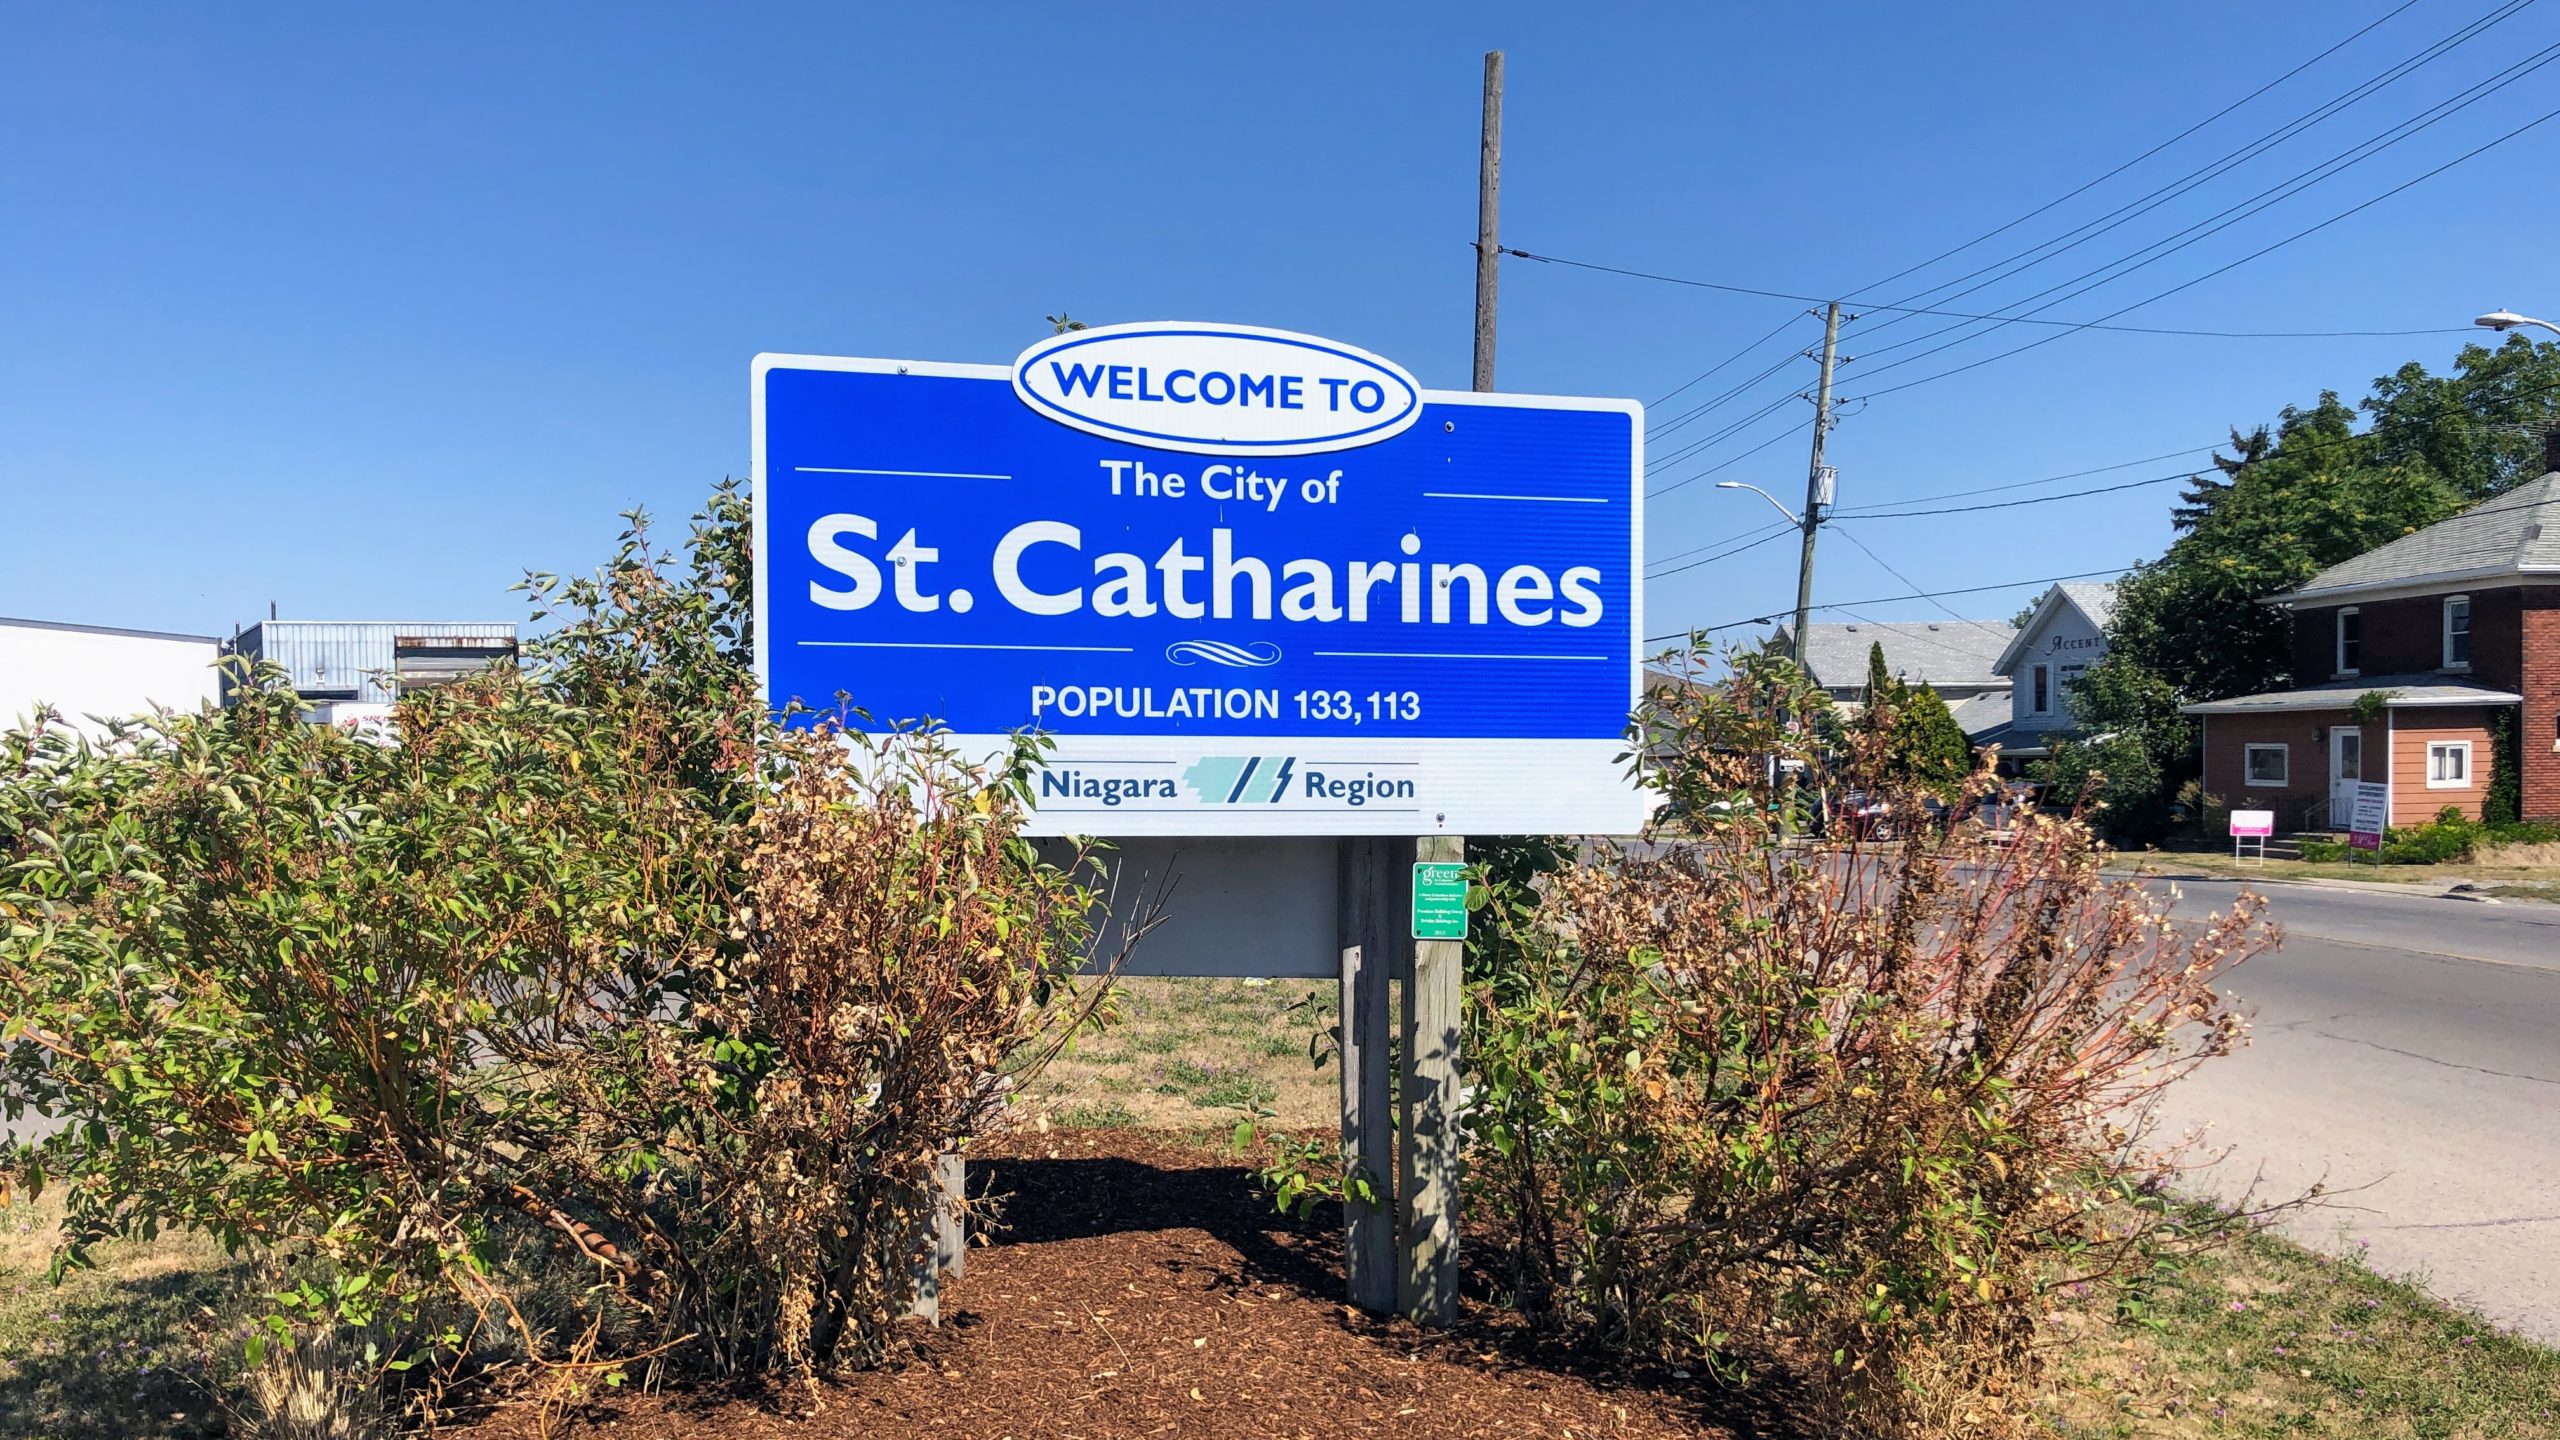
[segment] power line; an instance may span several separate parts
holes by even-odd
[[[2005,590],[2069,580],[2121,575],[2133,568],[2129,566],[1984,585],[1872,598],[1848,602],[1819,603],[1809,607],[1818,610],[1828,610]],[[1774,613],[1721,624],[1645,637],[1644,643],[1651,644],[1753,625],[1766,624],[1780,616]]]
[[[1982,337],[2013,323],[2046,323],[2033,318],[2039,312],[2110,284],[2289,199],[2431,127],[2560,58],[2560,44],[2555,44],[2458,94],[2252,196],[2139,249],[2055,283],[2011,304],[2024,305],[2075,285],[2080,287],[2021,314],[1978,317],[1864,351],[1867,358],[1936,338],[1987,320],[1986,328],[1898,360],[1871,367],[1864,373],[1876,375]]]
[[[1657,407],[1733,364],[1802,319],[1802,315],[1791,314],[1777,326],[1703,372],[1647,405],[1648,410]]]
[[[1893,566],[1849,529],[1835,524],[1834,529],[1895,578],[1918,592],[1918,584]],[[2005,635],[2003,631],[1978,620],[1963,616],[1934,597],[1922,593],[1919,598],[1928,598],[1933,606],[1958,622],[1976,627],[1990,633]]]
[[[1816,604],[1810,608],[1819,610],[1845,610],[1851,607],[1916,599],[1936,600],[1948,596],[2018,588],[2025,585],[2051,583],[2055,581],[2119,575],[2134,567],[2121,568],[2050,577],[2043,579],[1934,591],[1922,591],[1915,585],[1910,594],[1854,601]],[[2239,462],[2245,467],[2284,458],[2302,458],[2302,451],[2317,453],[2373,440],[2384,435],[2387,427],[2379,424],[2365,432],[2338,437],[2332,440],[2276,437],[2275,447],[2262,456]],[[2165,455],[2037,480],[1918,498],[1923,499],[1954,498],[2042,484],[2131,466],[2180,454],[2196,453],[2190,450],[2171,452]],[[2456,512],[2446,519],[2487,516],[2558,503],[2549,499],[2527,499],[2520,497],[2501,497],[2488,500]],[[2516,390],[2501,397],[2511,403],[2560,392],[2560,381],[2552,384]],[[1704,628],[1690,633],[1707,634],[1749,625],[1769,623],[1776,615],[1763,615],[1748,619]],[[1724,552],[1729,554],[1767,542],[1792,529],[1790,525],[1780,524],[1766,528],[1760,539]],[[1843,535],[1864,550],[1882,566],[1908,584],[1912,583],[1844,527]],[[1647,644],[1684,638],[1684,631],[1671,634],[1644,637]],[[2162,483],[2169,479],[2200,478],[2201,472],[2188,475],[2156,477],[2150,481],[2133,483]],[[2070,492],[2066,495],[2046,498],[2070,498],[2081,494],[2104,493],[2106,489],[2127,488],[2131,486],[2119,486],[2087,491]],[[2476,376],[2460,383],[2476,385],[2505,377]],[[1850,517],[1861,520],[1891,518],[1900,516],[1870,514]],[[1649,580],[1679,572],[1673,569],[1644,577]],[[1696,563],[1703,564],[1725,557],[1720,554]],[[2196,448],[2218,450],[2220,445]],[[2406,422],[2414,428],[2421,422]],[[1916,514],[1925,512],[1901,512],[1901,514]]]
[[[1739,433],[1786,406],[1790,401],[1807,398],[1800,392],[1791,392],[1779,396],[1748,414],[1726,424],[1708,435],[1693,440],[1670,452],[1648,458],[1645,468],[1648,475],[1654,475],[1696,455]]]
[[[1902,306],[1851,298],[1840,302],[1863,312],[1894,311],[1975,321],[1992,321],[2165,336],[2246,339],[2383,338],[2459,333],[2464,327],[2370,330],[2284,331],[2239,331],[2114,325],[2105,323],[1981,314],[1926,307]],[[1507,248],[1504,253],[1522,259],[1667,284],[1815,304],[1828,303],[1819,297],[1653,272]]]
[[[2388,87],[2512,16],[2536,0],[2505,0],[2504,4],[2300,116],[2166,184],[2056,236],[1967,273],[1902,298],[1904,304],[1997,271],[2001,272],[1944,298],[1959,299],[2044,263],[2187,193]],[[1870,328],[1872,333],[1888,329],[1909,316],[1902,314]],[[2096,267],[2103,270],[2119,261]]]
[[[2047,252],[2022,270],[2062,252],[2052,248],[2059,241],[2070,241],[2060,248],[2068,250],[2181,193],[2355,103],[2516,13],[2535,0],[2507,0],[2506,4],[2431,44],[2416,55],[2388,68],[2314,110],[2166,186],[2159,187],[2133,202],[2050,240],[1998,262],[1919,292],[1921,297],[2043,250]],[[2406,0],[2400,5],[2218,111],[2123,164],[2005,224],[1873,284],[1883,285],[1995,236],[2041,214],[2157,154],[2234,111],[2373,30],[2410,7],[2414,0]],[[2008,322],[2080,328],[2109,328],[2128,332],[2239,338],[2327,338],[2380,337],[2454,332],[2447,330],[2258,332],[2193,330],[2168,327],[2106,326],[2103,321],[2091,324],[2026,317],[1977,315],[1935,307],[1917,307],[1904,303],[1861,302],[1863,309],[1901,311],[1878,328],[1885,328],[1918,314],[1938,315],[1970,322],[1990,322],[1993,330]],[[1816,303],[1819,297],[1689,279],[1540,255],[1515,248],[1510,252],[1518,257],[1679,284]],[[1658,429],[1665,435],[1706,413],[1783,367],[1784,361]],[[1664,401],[1719,371],[1793,323],[1792,316],[1773,331],[1664,397]],[[2120,260],[2098,268],[2103,270],[2124,262]],[[1948,333],[1943,327],[1931,335]],[[2085,235],[2094,226],[2103,226]]]
[[[2417,0],[2405,0],[2385,14],[2226,106],[2140,154],[2068,192],[1997,227],[1923,261],[1860,288],[1865,289],[1888,284],[1967,250],[2044,214],[2167,149],[2253,101],[2409,9]]]
[[[1791,530],[1796,527],[1792,520],[1770,522],[1758,528],[1745,531],[1738,535],[1729,535],[1708,543],[1669,555],[1656,557],[1646,562],[1650,565],[1660,565],[1711,549],[1741,541],[1748,541],[1778,530]]]
[[[2102,320],[2125,314],[2198,285],[2336,224],[2560,117],[2560,109],[2552,110],[2409,180],[2304,229],[2196,277],[2113,311]],[[1870,399],[1956,375],[2045,345],[2071,332],[2066,331],[1911,381],[1866,392],[1861,398]]]
[[[1957,491],[1907,497],[1866,506],[1844,507],[1833,513],[1853,516],[1863,511],[1887,508],[1893,506],[2003,492],[2084,477],[2147,464],[2191,454],[2204,453],[2218,449],[2219,444],[2188,448],[2133,460],[2037,479]]]
[[[1658,423],[1647,431],[1647,441],[1657,441],[1717,408],[1776,374],[1794,360],[1803,358],[1800,352],[1789,354],[1756,374],[1732,386],[1715,396],[1692,407],[1673,419]],[[1709,442],[1690,442],[1701,445]]]
[[[1795,426],[1773,434],[1759,443],[1715,465],[1679,480],[1645,492],[1645,498],[1652,499],[1684,487],[1722,471],[1794,433]]]
[[[1810,608],[1821,610],[1845,609],[1856,606],[1885,604],[1918,599],[1934,600],[1949,596],[1991,592],[2068,580],[2123,575],[2135,567],[2129,566],[2021,581],[1929,591],[1915,590],[1901,595],[1868,598],[1855,601],[1817,603]],[[2560,505],[2560,499],[2508,497],[2487,501],[2447,516],[2446,520],[2500,514],[2542,506]],[[1685,632],[1678,632],[1644,637],[1647,644],[1682,638],[1688,633],[1705,634],[1756,624],[1766,624],[1779,617],[1776,612]]]
[[[2238,149],[2166,186],[2156,188],[2137,200],[2108,213],[2048,241],[1952,280],[1918,293],[1922,296],[2008,265],[2012,262],[2034,256],[2027,263],[1957,294],[1968,294],[1986,287],[2009,274],[2019,273],[2110,230],[2188,191],[2278,143],[2341,111],[2348,106],[2375,93],[2380,89],[2450,51],[2455,47],[2516,13],[2536,0],[2507,0],[2506,4],[2433,43],[2417,54],[2390,67],[2314,110]],[[2027,298],[2031,300],[2041,298],[2057,290],[2112,270],[2117,271],[2074,293],[2079,294],[2109,283],[2193,243],[2286,198],[2365,159],[2421,130],[2428,128],[2498,89],[2510,84],[2546,64],[2554,54],[2560,54],[2560,46],[2555,46],[2540,57],[2517,64],[2501,74],[2474,86],[2473,92],[2439,103],[2434,109],[2440,112],[2430,116],[2425,112],[2383,132],[2321,164],[2299,174],[2234,206],[2229,207],[2186,231],[2171,235],[2167,240],[2177,240],[2181,234],[2190,236],[2185,242],[2139,260],[2145,250],[2156,249],[2168,241],[2155,241],[2131,254],[2106,263],[2052,286]],[[1958,311],[1935,306],[1914,306],[1904,302],[1879,302],[1855,301],[1861,308],[1871,311],[1880,310],[1898,312],[1875,329],[1888,328],[1901,320],[1924,314],[1955,319],[1960,323],[1953,326],[1943,327],[1920,337],[1886,346],[1887,350],[1918,343],[1965,328],[1969,324],[1985,324],[1988,328],[1958,340],[1922,353],[1934,353],[2013,323],[2051,326],[2066,330],[2077,329],[2106,329],[2137,333],[2198,336],[2225,338],[2340,338],[2383,337],[2453,333],[2459,332],[2451,327],[2433,329],[2358,331],[2300,331],[2296,332],[2270,331],[2259,332],[2198,330],[2167,327],[2109,326],[2104,319],[2096,322],[2080,322],[2046,319],[2032,315],[1980,314]],[[1766,296],[1772,298],[1785,298],[1814,303],[1816,297],[1774,291],[1753,287],[1740,286],[1697,280],[1561,258],[1540,255],[1522,250],[1512,250],[1513,254],[1525,258],[1647,279],[1663,282]],[[1774,366],[1754,379],[1680,418],[1662,429],[1665,434],[1726,400],[1739,390],[1743,389],[1774,372],[1780,366]],[[2238,102],[2177,136],[2127,165],[2100,177],[2101,181],[2175,142],[2222,114],[2226,114],[2250,97],[2244,97],[2244,101]],[[2287,74],[2297,73],[2302,69],[2365,32],[2360,30],[2332,47]],[[1879,369],[1888,370],[1921,357],[1912,356],[1866,372],[1872,374]],[[1956,247],[1960,250],[2000,231],[1996,230],[1964,246]],[[2075,195],[2100,182],[2094,181],[2071,194]],[[2253,94],[2263,93],[2284,76],[2273,82]],[[1887,280],[1911,273],[1908,269]],[[1867,352],[1870,356],[1882,352],[1871,350]],[[2068,241],[2056,248],[2057,242]],[[2038,256],[2039,251],[2049,252]],[[2002,226],[2002,231],[2012,226]],[[1934,259],[1922,265],[1934,263]]]
[[[1845,518],[1881,519],[1910,514],[1955,513],[1951,511],[1898,511],[1892,507],[2003,492],[2100,474],[2191,454],[2217,452],[2232,442],[2224,441],[2029,481],[1907,497],[1860,507],[1846,507],[1832,513]],[[2382,438],[2403,428],[2424,428],[2430,421],[2414,418],[2396,425],[2379,423],[2364,432],[2348,434],[2333,441],[2275,437],[2279,447],[2247,465],[2281,458],[2302,458],[2304,450],[2312,453]],[[2512,402],[2560,392],[2560,383],[2508,392],[2503,398]],[[2132,483],[2149,484],[2201,476],[2202,470],[2193,470]],[[2069,498],[2075,495],[2104,493],[2129,486],[2095,487],[2045,498]],[[2499,376],[2476,376],[2453,383],[2475,386],[2506,378]],[[2503,422],[2481,422],[2494,426]],[[1956,507],[1962,509],[1999,507]]]
[[[2182,471],[2173,473],[2105,486],[2009,500],[1922,510],[1884,511],[1858,514],[1848,517],[1862,521],[1940,515],[2002,509],[2073,499],[2192,479],[2200,472]]]
[[[1687,563],[1654,571],[1642,577],[1647,581],[1662,579],[1732,557],[1795,533],[1797,528],[1791,524],[1781,526],[1757,539]]]

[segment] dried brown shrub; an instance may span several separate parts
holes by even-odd
[[[2151,1131],[2148,1102],[2186,1070],[2239,1042],[2245,1027],[2218,986],[2227,970],[2274,939],[2255,902],[2182,932],[2141,888],[2101,877],[2100,851],[2079,819],[2031,815],[2000,831],[1966,819],[1940,829],[1868,762],[1854,728],[1813,740],[1820,701],[1785,668],[1750,661],[1723,687],[1682,693],[1651,719],[1699,840],[1633,849],[1550,874],[1539,906],[1486,947],[1469,1021],[1479,1084],[1471,1181],[1509,1233],[1520,1301],[1535,1316],[1628,1348],[1699,1359],[1737,1376],[1754,1356],[1782,1356],[1824,1378],[1844,1424],[1883,1431],[2003,1434],[2019,1422],[2051,1288],[2135,1272],[2178,1219],[2171,1207],[2145,1202],[2176,1174],[2179,1147]],[[1846,782],[1883,794],[1911,820],[1898,840],[1783,845],[1772,828],[1788,788],[1835,793]],[[1966,787],[1973,802],[1992,792],[1987,774]],[[1771,767],[1772,750],[1804,768]]]
[[[1031,748],[982,764],[921,733],[849,748],[832,730],[783,730],[767,712],[748,661],[745,506],[724,491],[681,557],[653,548],[639,522],[598,577],[532,585],[566,623],[529,649],[526,665],[403,696],[395,745],[308,723],[278,674],[247,676],[227,709],[127,726],[112,746],[79,745],[55,731],[0,736],[0,1110],[62,1122],[0,1165],[65,1197],[59,1264],[81,1265],[99,1240],[195,1230],[256,1261],[275,1298],[246,1359],[320,1374],[361,1363],[369,1380],[418,1390],[518,1364],[529,1392],[565,1404],[643,1361],[700,1370],[804,1375],[875,1356],[923,1236],[915,1208],[934,1161],[1000,1122],[1001,1078],[1031,1069],[1083,1015],[1049,989],[1080,962],[1092,903],[1075,860],[1047,865],[1019,838]]]

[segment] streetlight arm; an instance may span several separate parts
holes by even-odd
[[[1791,524],[1801,528],[1803,522],[1801,518],[1773,495],[1758,486],[1738,481],[1717,482],[1717,488],[1746,490],[1758,495],[1770,504]]]

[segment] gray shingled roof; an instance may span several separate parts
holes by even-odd
[[[2006,622],[1949,620],[1940,622],[1818,623],[1807,626],[1806,666],[1815,682],[1825,687],[1854,687],[1864,684],[1871,646],[1882,643],[1888,670],[1906,681],[1937,686],[2001,687],[2008,682],[1991,668],[2016,633]],[[1786,648],[1791,627],[1781,624],[1770,640],[1775,647]]]
[[[2113,582],[2067,581],[2058,583],[2057,588],[2084,612],[2094,626],[2103,631],[2111,622],[2117,604],[2118,586]]]
[[[2467,511],[2324,570],[2301,588],[2278,599],[2291,601],[2441,580],[2451,583],[2502,576],[2560,572],[2560,472],[2554,472],[2484,502]]]
[[[2000,692],[1989,692],[1963,700],[1951,708],[1953,717],[1970,742],[1976,745],[1985,744],[1984,737],[2008,725],[2012,720],[2013,703],[2011,695]]]

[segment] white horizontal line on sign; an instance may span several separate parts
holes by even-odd
[[[1574,497],[1461,492],[1423,492],[1425,498],[1444,498],[1551,503],[1576,503],[1607,504],[1605,497]]]
[[[1317,656],[1339,658],[1434,658],[1480,660],[1567,661],[1602,661],[1612,657],[1601,655],[1496,654],[1455,652],[1376,652],[1314,651]]]
[[[905,470],[841,467],[796,466],[796,470],[803,473],[870,475],[911,478],[943,478],[1008,481],[1013,477],[1007,474]]]
[[[839,648],[878,648],[1024,651],[1062,651],[1118,653],[1134,653],[1133,647],[980,643],[918,642],[880,642],[813,640],[799,640],[797,644],[808,647]]]
[[[1235,802],[1210,805],[1204,802],[1203,809],[1219,812],[1314,812],[1341,813],[1341,807],[1330,805],[1283,805],[1255,802]],[[1043,813],[1130,813],[1126,807],[1086,806],[1065,806],[1054,804],[1043,804],[1038,807]],[[1373,805],[1364,807],[1369,813],[1400,814],[1420,813],[1420,807],[1382,807]],[[1179,807],[1171,813],[1191,814],[1195,812],[1189,807]],[[1148,813],[1167,813],[1163,808]]]

